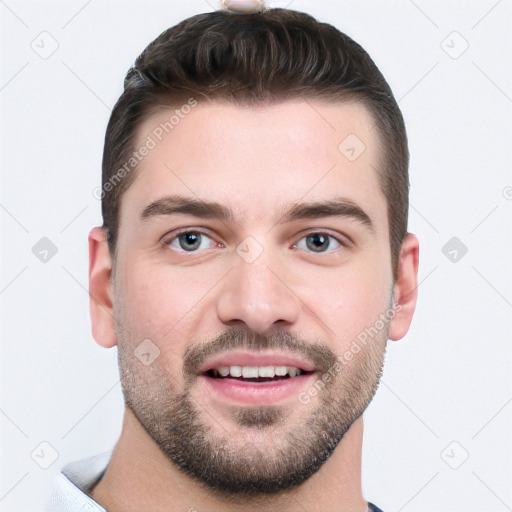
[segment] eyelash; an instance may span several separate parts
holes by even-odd
[[[341,239],[341,237],[333,235],[333,234],[327,231],[316,230],[312,230],[304,234],[299,240],[299,241],[292,245],[295,250],[299,242],[305,239],[309,236],[314,235],[326,236],[330,239],[334,240],[338,243],[341,248],[347,248],[348,244]],[[316,254],[327,254],[332,253],[339,249],[339,247],[334,249],[323,252],[308,251],[309,253]]]
[[[199,228],[185,228],[173,234],[172,238],[163,238],[162,244],[167,247],[170,247],[172,243],[182,235],[190,233],[199,234],[203,235],[214,241],[212,236],[207,232]],[[302,235],[302,237],[292,246],[295,250],[298,243],[309,236],[316,235],[326,236],[336,241],[342,248],[347,248],[348,244],[339,237],[327,231],[317,230],[312,230]],[[194,251],[176,250],[180,253],[188,253],[186,252],[194,253],[199,251]],[[333,251],[317,252],[316,254],[324,254],[333,252],[337,249],[331,250]],[[223,246],[221,243],[216,243],[216,247]],[[314,254],[316,251],[307,251]]]
[[[199,234],[203,235],[213,240],[213,237],[207,232],[201,229],[192,228],[186,228],[181,230],[180,230],[173,234],[172,238],[164,238],[162,242],[164,246],[169,247],[173,241],[177,240],[182,235],[190,233]],[[191,253],[198,251],[193,251],[177,250],[177,252],[184,253],[190,252]],[[223,245],[218,243],[217,243],[216,246]]]

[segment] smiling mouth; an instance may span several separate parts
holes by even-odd
[[[230,366],[220,366],[209,370],[204,373],[207,377],[218,379],[228,379],[237,381],[257,383],[281,381],[295,378],[301,375],[308,375],[315,372],[301,369],[296,367],[282,366],[245,366],[234,365]]]

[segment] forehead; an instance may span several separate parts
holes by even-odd
[[[364,208],[376,222],[387,224],[385,199],[381,192],[378,175],[380,150],[372,116],[361,103],[334,104],[299,100],[283,102],[270,106],[240,107],[230,104],[198,104],[192,108],[162,108],[147,118],[139,127],[135,149],[150,148],[137,166],[135,180],[125,193],[121,201],[120,219],[138,216],[147,205],[165,195],[183,195],[191,198],[211,200],[228,205],[238,220],[276,220],[283,206],[302,201],[318,201],[343,196]]]

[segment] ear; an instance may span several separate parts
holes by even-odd
[[[116,339],[115,322],[113,312],[112,289],[111,283],[112,271],[112,264],[105,230],[100,227],[95,227],[90,232],[88,237],[89,249],[89,303],[92,334],[97,343],[101,346],[106,348],[110,348],[116,345]]]
[[[398,273],[397,279],[394,286],[394,292],[395,308],[397,312],[390,322],[388,338],[395,341],[403,338],[409,329],[416,306],[417,298],[417,278],[419,259],[419,240],[414,234],[408,233],[405,238],[400,249]]]

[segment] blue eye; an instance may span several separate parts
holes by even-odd
[[[206,249],[216,245],[212,239],[203,233],[196,231],[186,231],[177,235],[168,241],[164,242],[165,244],[179,252],[195,252],[201,249]]]
[[[294,248],[303,249],[309,250],[313,252],[320,253],[333,252],[331,251],[338,248],[343,245],[332,236],[321,232],[316,233],[312,233],[302,238],[298,243],[294,245]]]

